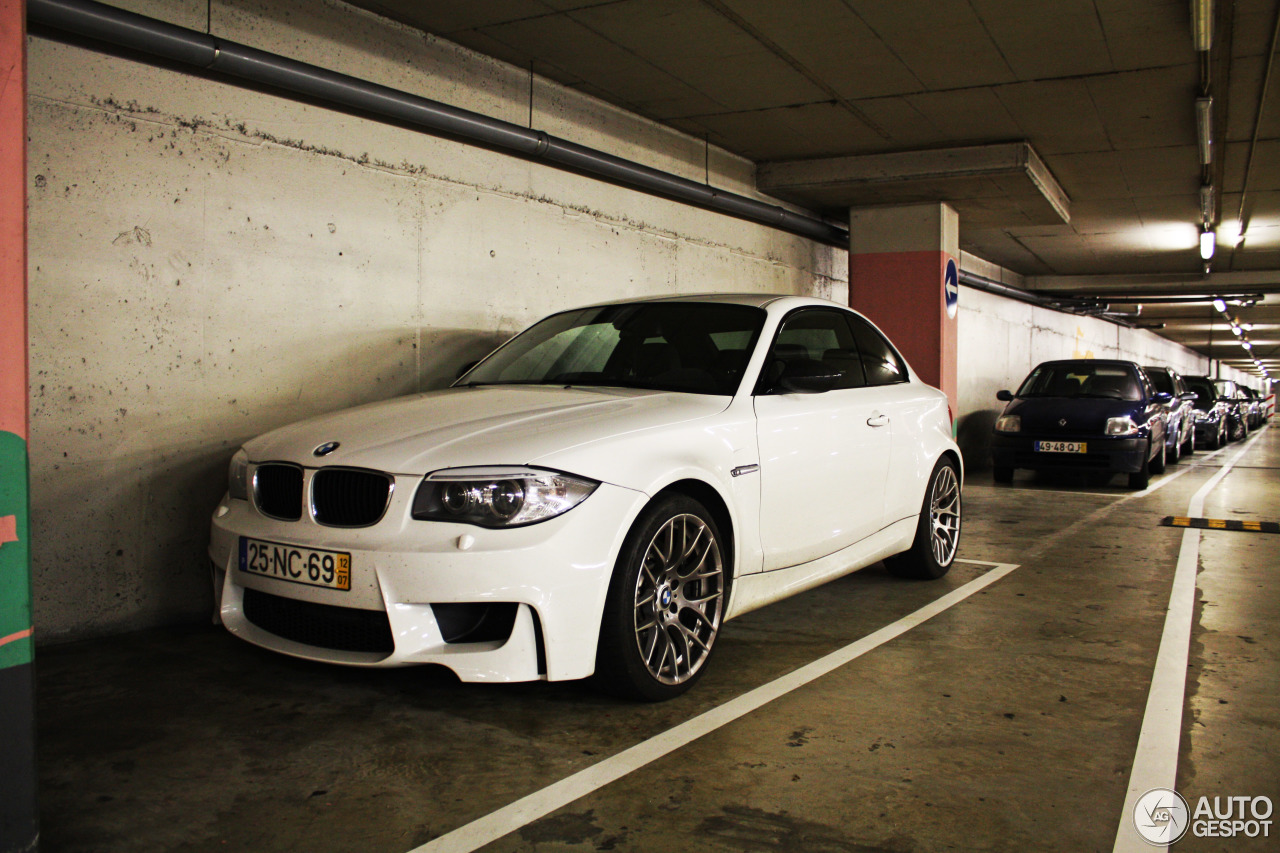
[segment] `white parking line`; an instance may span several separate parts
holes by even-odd
[[[1200,547],[1200,530],[1189,528],[1184,530],[1163,631],[1125,800],[1112,853],[1145,853],[1168,846],[1155,847],[1138,836],[1132,817],[1137,802],[1145,792],[1155,788],[1175,789],[1181,732]],[[1251,438],[1192,497],[1187,512],[1190,517],[1202,516],[1206,497],[1217,486],[1253,443]]]
[[[604,760],[414,849],[411,853],[469,853],[593,792],[727,724],[827,674],[909,631],[1011,573],[1019,565],[957,559],[963,563],[992,566],[986,573],[897,621],[849,645]]]
[[[1190,465],[1184,466],[1176,473],[1167,476],[1163,476],[1155,483],[1143,490],[1131,493],[1125,496],[1126,499],[1140,497],[1150,494],[1194,469],[1197,463],[1209,460],[1230,450],[1229,444],[1205,455],[1199,456],[1192,460]]]

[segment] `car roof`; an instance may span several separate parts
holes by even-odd
[[[763,308],[771,304],[781,302],[792,303],[797,306],[805,305],[832,306],[849,310],[849,306],[832,301],[813,297],[784,294],[756,293],[698,293],[664,296],[652,296],[604,301],[583,307],[647,303],[699,303],[743,305]]]
[[[1038,367],[1063,365],[1092,365],[1121,366],[1135,369],[1139,367],[1135,362],[1125,360],[1081,358],[1079,359],[1059,359],[1042,362]]]

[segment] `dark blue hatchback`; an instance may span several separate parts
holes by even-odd
[[[1043,362],[1033,370],[1015,394],[1002,390],[996,397],[1008,404],[995,424],[992,446],[995,481],[1011,482],[1015,469],[1070,469],[1129,474],[1129,487],[1140,489],[1148,487],[1150,473],[1161,474],[1165,467],[1165,415],[1172,395],[1157,392],[1142,368],[1130,361],[1085,359]]]

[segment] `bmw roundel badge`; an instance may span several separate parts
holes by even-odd
[[[340,447],[340,443],[336,441],[331,441],[322,444],[316,447],[312,453],[317,457],[323,457],[330,454]]]

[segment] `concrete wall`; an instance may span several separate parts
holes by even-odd
[[[30,41],[30,214],[33,560],[35,617],[42,640],[79,637],[207,615],[210,599],[206,557],[208,517],[225,486],[225,463],[242,440],[277,425],[322,412],[447,384],[459,366],[538,317],[562,308],[617,297],[679,292],[755,290],[845,297],[846,253],[772,230],[479,149],[33,37]],[[515,122],[528,121],[529,74],[343,6],[311,0],[214,1],[211,28],[222,36]],[[704,176],[704,144],[539,79],[534,93],[534,127],[701,181]],[[205,29],[206,2],[115,2],[186,27]],[[734,192],[753,193],[753,165],[712,149],[710,181]]]
[[[580,303],[647,294],[747,290],[847,298],[847,253],[765,228],[460,144],[34,37],[30,42],[29,188],[32,530],[35,622],[42,641],[85,637],[168,622],[207,618],[210,601],[206,560],[208,517],[225,486],[225,464],[240,442],[269,428],[318,413],[447,384],[458,367],[541,315]],[[208,13],[218,35],[515,122],[527,122],[529,74],[332,1],[288,0],[113,0],[117,5],[200,30]],[[961,436],[993,416],[995,391],[1016,382],[1039,359],[1084,351],[1192,366],[1191,354],[1147,334],[1047,312],[966,290],[961,296]],[[700,181],[704,177],[704,144],[567,89],[535,80],[533,127]],[[731,191],[754,195],[753,164],[711,149],[710,181]]]

